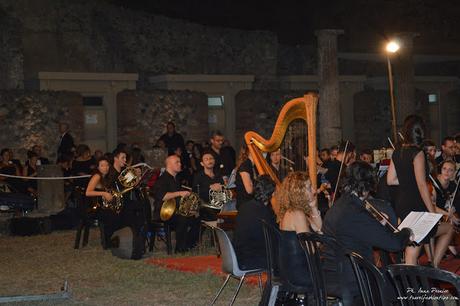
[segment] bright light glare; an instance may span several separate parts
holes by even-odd
[[[393,53],[397,52],[400,48],[399,44],[398,43],[394,41],[390,41],[386,46],[386,51],[392,53]]]

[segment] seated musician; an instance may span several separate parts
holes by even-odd
[[[111,193],[107,191],[109,188],[108,175],[110,168],[110,164],[107,158],[102,157],[98,162],[95,172],[91,177],[86,189],[85,196],[94,199],[89,201],[94,206],[101,207],[101,197],[109,202],[112,201],[113,197]],[[115,230],[119,228],[119,218],[113,211],[102,209],[99,215],[101,224],[104,229],[104,238],[103,245],[105,249],[108,246],[111,236]]]
[[[271,168],[277,176],[280,181],[282,181],[287,174],[288,170],[287,168],[282,165],[281,160],[282,156],[281,151],[279,148],[277,151],[271,152],[267,154],[267,160]]]
[[[297,238],[297,234],[314,231],[320,231],[322,223],[321,215],[318,209],[316,200],[314,196],[315,192],[312,188],[310,180],[306,172],[295,171],[289,173],[282,183],[276,194],[276,199],[280,206],[279,216],[280,220],[281,240],[280,248],[284,249],[289,259],[287,262],[280,258],[280,264],[290,271],[291,281],[298,286],[310,286],[312,281],[305,276],[308,270],[305,254]]]
[[[267,175],[261,175],[255,180],[254,187],[254,198],[241,206],[237,216],[233,242],[239,265],[241,269],[267,268],[265,242],[261,220],[262,219],[275,226],[275,216],[270,204],[271,197],[275,189],[275,184],[271,178]]]
[[[201,157],[200,163],[203,169],[194,175],[193,183],[192,188],[199,196],[204,203],[210,203],[210,196],[209,194],[210,190],[217,191],[222,191],[222,187],[224,183],[222,176],[214,172],[215,160],[213,154],[209,151],[204,151]],[[218,209],[214,209],[207,207],[202,207],[200,210],[200,216],[202,220],[209,221],[213,221],[217,220],[217,214],[219,211]]]
[[[457,217],[458,213],[460,210],[460,202],[455,192],[456,188],[455,179],[455,172],[456,166],[454,161],[450,160],[445,160],[439,165],[440,171],[432,183],[433,187],[433,195],[437,207],[436,212],[444,215],[446,219],[452,223],[458,228],[460,221]],[[458,257],[458,254],[454,246],[450,245],[449,250],[454,256]]]
[[[375,188],[376,180],[372,166],[362,161],[357,161],[347,167],[343,185],[342,195],[328,211],[323,222],[323,230],[324,234],[332,236],[347,250],[357,252],[369,261],[373,262],[372,248],[375,247],[389,251],[402,251],[410,240],[411,230],[407,228],[395,233],[370,214],[364,207],[363,201],[368,199],[374,206],[385,207],[369,199],[369,193]],[[326,245],[324,269],[328,294],[344,298],[344,294],[356,300],[351,305],[359,305],[360,291],[350,261],[342,254],[336,254],[334,250]],[[386,205],[388,210],[390,205]]]
[[[185,197],[190,195],[190,191],[185,191],[181,190],[181,185],[177,178],[177,174],[181,172],[181,162],[179,157],[175,155],[172,155],[166,158],[165,165],[166,169],[156,182],[153,188],[153,193],[155,202],[154,219],[159,219],[161,209],[163,202],[172,199],[176,199],[176,212],[181,197]],[[199,235],[200,221],[198,216],[187,217],[177,214],[176,213],[169,222],[175,227],[176,235],[176,252],[186,252],[195,246],[198,240]]]
[[[123,194],[122,201],[122,207],[119,213],[120,221],[120,227],[130,226],[134,235],[141,235],[144,228],[149,226],[151,217],[151,213],[150,204],[147,199],[141,191],[138,185],[135,185],[133,189]],[[111,189],[120,192],[127,188],[122,182],[127,178],[120,176],[127,164],[127,153],[122,149],[119,148],[114,150],[113,155],[113,165],[109,172],[109,185]],[[127,177],[131,178],[133,175],[138,176],[142,175],[140,169],[133,169],[134,173],[128,173]]]

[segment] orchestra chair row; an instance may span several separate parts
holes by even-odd
[[[398,264],[388,265],[383,272],[370,262],[357,253],[351,252],[349,254],[359,285],[362,298],[365,306],[393,305],[397,303],[404,306],[441,305],[460,305],[460,277],[451,272],[431,267],[414,265]],[[391,301],[387,298],[392,292],[395,299]]]
[[[217,300],[229,281],[230,277],[239,280],[239,283],[230,303],[230,305],[233,305],[239,292],[246,277],[246,276],[257,275],[258,279],[259,287],[262,295],[262,275],[265,271],[265,269],[261,269],[241,270],[238,264],[238,260],[231,241],[226,232],[218,227],[215,227],[214,230],[216,234],[220,249],[220,253],[222,260],[222,271],[227,274],[227,276],[223,284],[212,301],[210,305],[214,305]]]
[[[299,286],[295,284],[290,276],[290,271],[286,270],[286,264],[290,259],[280,246],[281,241],[281,237],[279,229],[261,219],[262,222],[266,246],[266,253],[268,270],[267,273],[267,279],[260,305],[273,305],[281,303],[289,303],[289,300],[284,301],[285,298],[291,298],[292,295],[296,296],[303,295],[305,303],[324,306],[344,302],[335,297],[328,297],[326,293],[325,285],[321,267],[321,260],[317,242],[310,245],[311,257],[306,259],[309,271],[305,271],[306,276],[312,280],[312,286]],[[285,292],[286,296],[279,296],[278,292]]]

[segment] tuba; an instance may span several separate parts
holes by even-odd
[[[176,203],[175,198],[164,201],[160,210],[160,219],[163,221],[167,221],[172,218],[174,214],[177,214],[185,217],[189,217],[198,215],[201,202],[199,196],[195,193],[191,192],[187,197],[181,197],[179,205],[176,210]]]
[[[134,167],[127,167],[118,175],[118,180],[122,185],[125,188],[121,191],[109,190],[113,197],[112,201],[108,201],[103,198],[102,201],[102,208],[112,209],[114,212],[119,213],[123,206],[123,195],[127,192],[131,191],[140,181],[140,177],[136,173]]]

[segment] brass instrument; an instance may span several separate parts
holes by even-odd
[[[114,212],[119,213],[123,206],[123,195],[127,192],[135,188],[135,186],[139,183],[141,178],[136,173],[134,167],[127,167],[118,175],[118,181],[123,185],[124,189],[120,191],[112,190],[108,191],[112,194],[113,199],[110,201],[108,201],[104,198],[102,198],[102,208],[112,209]]]
[[[291,100],[286,103],[281,110],[270,139],[265,139],[254,131],[250,131],[245,134],[244,138],[253,159],[254,164],[258,171],[259,175],[268,174],[278,186],[281,182],[263,156],[262,152],[270,153],[277,150],[281,145],[290,123],[297,119],[301,119],[305,121],[307,125],[308,157],[308,171],[312,186],[316,191],[317,187],[317,171],[316,156],[317,152],[316,137],[316,115],[318,99],[318,95],[314,93],[308,93],[302,97]],[[276,213],[279,207],[273,207]]]
[[[104,198],[102,198],[102,207],[107,209],[111,209],[118,214],[123,206],[122,198],[123,200],[123,194],[133,189],[135,187],[129,187],[124,189],[124,190],[120,192],[112,190],[110,192],[112,195],[113,199],[110,201],[108,201]]]
[[[224,186],[223,185],[221,191],[215,191],[211,189],[209,191],[209,203],[202,203],[201,206],[204,207],[210,208],[212,209],[221,210],[223,206],[231,200],[232,200],[232,193],[229,189]]]
[[[126,188],[135,187],[140,181],[141,177],[136,174],[135,169],[134,167],[127,167],[119,174],[118,179],[122,185]]]
[[[160,211],[160,218],[162,221],[166,221],[172,218],[174,214],[178,214],[185,217],[190,217],[199,214],[199,210],[201,202],[199,196],[195,193],[191,192],[188,196],[181,197],[179,204],[176,210],[176,203],[175,198],[170,199],[163,202]]]

